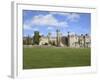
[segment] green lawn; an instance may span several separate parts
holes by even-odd
[[[68,67],[83,66],[90,66],[91,64],[91,53],[90,55],[91,51],[90,48],[24,48],[23,51],[23,69],[29,69],[42,68],[46,68],[61,67]]]

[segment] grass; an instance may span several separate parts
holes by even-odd
[[[69,67],[84,66],[90,66],[91,64],[91,53],[90,55],[91,51],[90,48],[24,48],[23,51],[23,69],[30,69],[43,68],[47,68],[62,67]]]

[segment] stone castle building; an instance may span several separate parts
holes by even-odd
[[[70,47],[90,47],[91,43],[91,39],[89,35],[88,34],[82,35],[84,34],[79,35],[73,34],[69,34],[66,36],[59,36],[59,46],[60,46],[64,47],[62,46]],[[51,44],[48,42],[54,43],[54,45],[57,45],[57,37],[50,37],[48,40],[48,37],[41,37],[40,44],[38,45],[44,45],[46,43],[47,44]]]
[[[74,34],[70,35],[69,35],[67,39],[68,39],[68,46],[71,47],[90,47],[91,41],[91,39],[89,35],[88,34],[82,35],[84,34],[79,35]]]
[[[82,35],[84,34],[79,35],[75,34],[70,34],[68,31],[68,35],[64,36],[63,37],[59,31],[57,31],[57,36],[56,37],[52,37],[50,33],[49,32],[47,36],[41,36],[40,38],[39,45],[49,45],[53,46],[66,47],[77,47],[75,48],[81,47],[85,47],[83,48],[87,47],[90,47],[91,45],[91,38],[88,34]],[[31,39],[33,38],[29,39],[30,43],[30,44],[34,42],[35,41]],[[27,43],[26,39],[28,38],[24,38],[24,43],[26,41]]]

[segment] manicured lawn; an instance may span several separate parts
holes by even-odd
[[[90,48],[24,48],[23,51],[23,69],[29,69],[42,68],[46,68],[61,67],[68,67],[83,66],[90,66],[91,64],[91,53],[90,55],[91,51]]]

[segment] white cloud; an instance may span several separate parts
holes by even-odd
[[[63,12],[50,12],[50,14],[55,15],[60,15],[69,16],[71,14],[69,13],[65,12],[67,13]]]
[[[72,12],[74,13],[68,13],[56,12],[50,12],[50,14],[55,15],[62,15],[66,17],[67,19],[68,20],[72,22],[75,22],[79,20],[80,16],[80,14],[76,13]]]
[[[63,21],[64,22],[60,22],[59,26],[63,27],[68,27],[68,23]],[[63,25],[64,26],[62,26],[62,25]]]
[[[51,25],[55,26],[57,23],[57,21],[52,15],[48,14],[50,15],[47,15],[43,16],[45,15],[40,15],[33,17],[32,23],[36,25]]]
[[[24,24],[23,28],[24,26],[24,30],[30,30],[33,29],[29,26],[31,25],[26,24]]]
[[[80,16],[80,14],[76,13],[69,13],[55,12],[51,12],[47,15],[44,15],[40,14],[42,15],[33,16],[33,18],[32,19],[25,22],[24,25],[24,29],[29,30],[37,30],[39,29],[34,29],[34,27],[32,27],[33,25],[36,26],[49,26],[48,29],[49,30],[53,29],[54,26],[55,27],[59,27],[64,28],[68,27],[68,21],[75,22],[77,22],[79,20]],[[55,18],[54,15],[56,15],[56,14],[65,16],[66,17],[65,21],[57,21],[59,20]],[[51,26],[52,28],[50,28]]]
[[[36,28],[32,28],[34,32],[35,31],[38,31],[40,29]]]
[[[36,27],[31,27],[31,26],[30,22],[29,24],[24,24],[24,30],[29,30],[38,31],[40,30]]]
[[[57,26],[61,27],[66,26],[67,28],[68,25],[66,24],[68,23],[63,21],[63,22],[58,21],[52,14],[47,14],[49,15],[42,15],[34,16],[32,20],[32,24],[37,25],[45,25],[53,27],[51,26],[59,27]]]
[[[46,28],[49,30],[50,30],[54,29],[51,27]]]
[[[75,22],[79,20],[80,16],[80,15],[76,13],[72,13],[68,16],[68,20],[71,20],[69,21]]]
[[[52,30],[54,26],[55,27],[57,27],[61,28],[59,27],[64,28],[68,27],[68,25],[67,21],[58,21],[58,19],[57,19],[52,15],[54,14],[49,14],[47,15],[40,15],[32,16],[34,17],[30,20],[24,22],[24,29],[27,30],[40,30],[38,29],[33,27],[33,26],[37,27],[36,26],[38,27],[43,26],[47,26],[48,31],[49,30]]]

